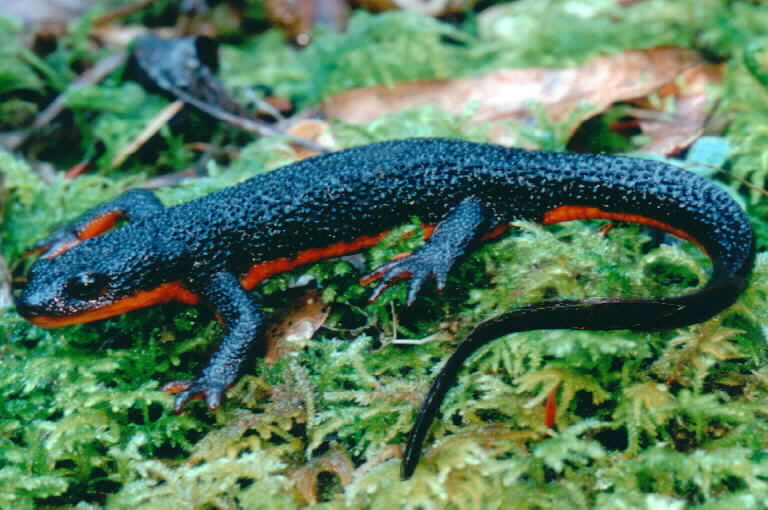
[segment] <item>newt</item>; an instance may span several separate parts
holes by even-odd
[[[16,303],[18,313],[40,327],[56,327],[99,320],[136,309],[172,301],[210,306],[224,327],[224,339],[196,379],[169,383],[164,390],[177,394],[173,409],[179,413],[191,399],[203,398],[211,410],[219,407],[226,389],[236,381],[255,356],[264,355],[265,314],[250,289],[271,276],[316,261],[360,251],[377,243],[392,229],[416,217],[433,228],[422,247],[371,272],[362,282],[378,281],[371,299],[399,280],[408,279],[407,304],[412,303],[425,283],[433,278],[439,290],[444,288],[449,271],[474,244],[501,234],[512,221],[527,220],[546,225],[571,220],[597,218],[646,224],[697,244],[712,260],[712,273],[706,285],[686,295],[654,299],[596,299],[542,302],[513,310],[479,324],[448,359],[430,389],[409,436],[403,462],[403,479],[413,475],[424,439],[444,397],[467,358],[484,344],[509,333],[535,329],[666,330],[704,321],[731,305],[746,287],[755,257],[754,233],[744,211],[723,188],[695,174],[661,162],[619,156],[536,152],[457,140],[418,138],[375,143],[306,159],[178,206],[166,207],[148,190],[133,189],[91,210],[34,245],[43,255],[30,267],[27,284]]]

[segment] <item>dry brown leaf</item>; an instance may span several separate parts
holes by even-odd
[[[661,88],[657,94],[663,99],[674,100],[673,112],[659,116],[658,114],[645,115],[643,111],[633,113],[638,119],[643,133],[651,137],[652,141],[641,148],[639,152],[672,155],[684,149],[701,136],[714,104],[710,95],[711,90],[723,81],[724,64],[701,64],[684,72],[676,81]]]
[[[296,137],[314,142],[321,146],[335,148],[336,144],[328,123],[324,121],[315,119],[305,119],[293,123],[285,132]],[[298,160],[303,159],[320,154],[320,152],[308,147],[290,143],[291,151],[290,156]]]
[[[279,317],[268,329],[266,337],[267,347],[267,353],[264,359],[267,364],[271,364],[290,353],[304,348],[309,340],[325,321],[328,315],[328,308],[324,306],[321,300],[319,291],[312,289],[305,292],[299,299],[295,301],[290,309]]]
[[[392,87],[376,86],[348,90],[328,99],[323,108],[326,116],[351,123],[367,123],[385,115],[431,104],[449,113],[458,114],[464,112],[469,104],[477,105],[472,122],[491,125],[491,136],[498,144],[513,145],[520,143],[501,122],[511,120],[525,123],[534,120],[530,108],[531,103],[539,103],[555,122],[566,120],[580,106],[579,119],[572,119],[573,129],[582,121],[604,111],[614,102],[643,97],[679,76],[682,72],[698,63],[699,57],[688,49],[664,47],[647,50],[631,50],[618,55],[596,58],[577,68],[551,69],[532,68],[493,71],[481,76],[444,80],[424,80],[400,83]]]
[[[430,16],[440,16],[463,11],[470,9],[476,2],[476,0],[357,0],[356,3],[370,10],[377,11],[383,11],[396,9],[411,10]]]

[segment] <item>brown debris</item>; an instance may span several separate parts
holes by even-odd
[[[532,122],[534,117],[530,107],[532,103],[539,103],[555,122],[567,120],[580,107],[578,122],[603,112],[615,102],[643,97],[672,81],[684,71],[698,63],[699,57],[688,49],[665,47],[647,50],[632,50],[616,55],[596,58],[577,68],[549,69],[538,68],[499,70],[478,76],[446,80],[424,80],[399,83],[392,87],[378,86],[359,88],[343,92],[329,99],[323,106],[326,116],[351,123],[367,123],[385,115],[431,104],[449,113],[456,114],[464,113],[469,105],[476,105],[472,123],[490,125],[492,140],[505,145],[520,144],[503,125],[503,121]]]
[[[304,348],[316,331],[324,324],[329,312],[328,308],[324,306],[321,300],[319,291],[312,289],[305,292],[299,299],[295,301],[290,309],[279,317],[268,329],[266,338],[267,346],[267,353],[264,359],[267,364],[271,364],[290,353]]]
[[[397,9],[410,10],[430,16],[436,17],[464,11],[470,9],[476,2],[476,0],[356,0],[356,3],[372,11],[383,11]]]
[[[631,112],[638,118],[643,133],[651,137],[651,141],[640,149],[639,152],[673,155],[684,149],[702,135],[714,105],[710,93],[711,89],[722,82],[724,66],[720,64],[702,64],[687,70],[675,81],[664,86],[657,92],[662,100],[661,109],[667,101],[674,101],[673,111],[658,116],[658,110],[644,110]]]

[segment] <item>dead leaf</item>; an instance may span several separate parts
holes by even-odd
[[[442,16],[453,13],[465,11],[471,8],[476,2],[476,0],[357,0],[356,3],[372,11],[383,11],[396,9],[411,10],[430,16]]]
[[[290,135],[313,142],[323,147],[336,147],[336,143],[328,123],[324,121],[316,119],[304,119],[294,123],[285,131]],[[291,151],[290,156],[298,160],[303,159],[320,154],[320,152],[309,147],[294,143],[290,143]]]
[[[659,89],[658,94],[665,104],[669,100],[674,102],[671,112],[658,115],[658,111],[646,110],[631,112],[638,120],[643,133],[651,137],[652,141],[640,148],[638,152],[672,155],[684,149],[703,134],[704,128],[714,105],[711,95],[712,88],[719,85],[723,80],[724,64],[701,64],[684,72],[677,80]]]
[[[267,364],[271,364],[290,353],[304,348],[316,331],[324,324],[329,312],[328,308],[324,306],[320,298],[320,293],[315,288],[305,292],[299,299],[295,301],[290,309],[279,317],[274,324],[269,327],[266,335],[267,353],[264,359]]]
[[[690,50],[672,47],[665,47],[647,50],[631,50],[618,55],[596,58],[577,68],[551,69],[536,68],[501,70],[478,76],[448,80],[424,80],[400,83],[392,87],[376,86],[348,90],[329,99],[323,107],[326,116],[351,123],[367,123],[385,115],[431,104],[449,113],[458,114],[466,111],[468,105],[477,105],[471,122],[491,125],[491,135],[494,141],[506,145],[517,145],[519,141],[502,122],[512,120],[523,123],[533,122],[531,103],[539,103],[555,122],[571,119],[574,130],[580,122],[604,111],[615,102],[643,97],[679,76],[682,72],[698,63],[699,57]],[[580,107],[577,120],[569,118]]]

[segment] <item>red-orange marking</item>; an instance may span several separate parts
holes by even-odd
[[[83,241],[95,237],[114,227],[117,222],[123,215],[123,213],[116,211],[111,211],[100,216],[94,219],[89,223],[85,227],[78,235],[78,240]]]
[[[141,308],[176,300],[188,304],[197,304],[200,297],[183,287],[179,282],[169,282],[149,291],[140,291],[133,295],[121,299],[113,303],[97,309],[77,313],[66,317],[44,316],[38,316],[29,320],[40,327],[52,328],[89,322],[103,319]]]
[[[161,391],[172,394],[179,393],[189,388],[192,384],[192,380],[177,380],[165,384],[161,389]],[[197,399],[203,398],[202,397],[198,397]],[[196,399],[194,396],[192,400]]]
[[[573,220],[584,219],[605,219],[638,223],[660,229],[681,238],[692,242],[705,251],[702,245],[685,231],[660,221],[644,216],[637,214],[623,213],[606,211],[596,207],[586,206],[577,206],[565,205],[545,212],[541,224],[546,225]]]
[[[370,236],[362,236],[351,241],[343,241],[321,248],[313,248],[300,252],[293,258],[284,257],[254,265],[241,280],[242,286],[247,289],[251,289],[265,279],[277,274],[291,270],[302,265],[321,260],[353,253],[374,245],[388,233],[388,230],[379,234]]]
[[[556,423],[557,405],[557,392],[559,385],[559,381],[549,393],[546,400],[545,409],[544,424],[546,428],[553,429]]]
[[[510,228],[510,224],[504,224],[498,226],[491,231],[481,237],[480,240],[484,241],[494,239],[504,234]]]

